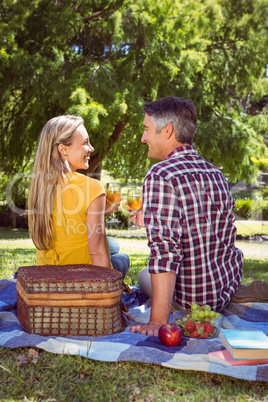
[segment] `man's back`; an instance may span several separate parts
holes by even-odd
[[[143,203],[144,219],[151,250],[149,268],[151,273],[171,271],[177,274],[177,280],[175,289],[174,298],[178,303],[186,307],[185,302],[197,302],[201,304],[209,304],[216,310],[221,310],[229,301],[241,281],[242,275],[243,256],[240,250],[236,249],[234,244],[236,235],[233,210],[234,202],[229,190],[227,181],[219,170],[199,156],[194,147],[188,145],[177,148],[163,161],[153,166],[147,173],[144,184],[144,199]]]

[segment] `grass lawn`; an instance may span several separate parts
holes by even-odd
[[[235,224],[237,228],[237,233],[242,235],[245,236],[251,236],[256,234],[263,235],[268,235],[268,221],[236,221]]]
[[[111,401],[261,401],[268,401],[267,383],[251,382],[203,372],[175,370],[162,367],[131,362],[109,363],[90,360],[79,356],[63,355],[54,355],[38,349],[38,358],[35,365],[29,355],[29,348],[8,349],[0,347],[0,370],[1,374],[0,393],[0,401]],[[20,265],[35,265],[35,249],[30,239],[27,231],[0,228],[0,279],[11,278]],[[268,261],[267,244],[262,243],[238,241],[236,245],[243,250],[245,258],[244,275],[244,283],[257,279],[268,281],[267,274]],[[128,253],[131,261],[131,270],[125,281],[131,285],[137,283],[139,271],[147,264],[149,250],[146,239],[136,238],[118,238],[122,252]],[[25,359],[25,364],[18,366],[18,357]]]
[[[237,229],[237,234],[241,236],[246,237],[256,235],[268,235],[268,221],[258,221],[242,220],[238,220],[234,222]],[[128,236],[132,233],[131,232],[130,230],[119,230],[111,227],[107,228],[109,234],[119,236]],[[139,228],[141,229],[135,230],[135,234],[142,236],[146,236],[146,232],[144,228]]]

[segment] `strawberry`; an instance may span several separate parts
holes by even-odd
[[[198,337],[197,331],[195,330],[190,334],[187,336],[191,337],[195,338]]]
[[[213,332],[214,330],[214,326],[210,325],[206,325],[205,327],[205,331],[209,333]]]
[[[195,327],[196,329],[200,328],[204,328],[205,326],[206,325],[199,322],[197,322],[195,323]]]
[[[191,332],[195,330],[195,326],[193,322],[191,322],[193,321],[189,319],[189,321],[188,319],[185,325],[185,329],[186,331],[190,331]]]
[[[203,335],[205,331],[205,324],[197,323],[195,323],[195,328],[199,337],[201,336],[199,335]]]
[[[200,335],[200,339],[201,338],[203,339],[208,338],[209,335],[208,332],[204,332],[204,334]]]

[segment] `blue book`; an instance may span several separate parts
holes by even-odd
[[[263,331],[239,330],[233,330],[221,329],[222,335],[222,343],[234,359],[268,359],[268,338]]]

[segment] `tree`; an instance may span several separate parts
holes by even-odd
[[[88,172],[94,172],[99,164],[104,160],[104,166],[116,176],[127,178],[142,178],[151,161],[146,160],[146,147],[140,144],[143,119],[143,102],[170,95],[174,95],[192,100],[198,109],[199,125],[194,144],[203,156],[222,168],[224,173],[229,175],[231,180],[244,179],[249,182],[258,172],[250,157],[254,155],[258,157],[265,151],[262,138],[242,106],[246,95],[251,92],[254,97],[254,87],[263,74],[267,59],[267,10],[265,0],[205,0],[201,2],[190,0],[116,0],[19,0],[4,0],[0,6],[1,20],[0,83],[2,91],[0,99],[1,121],[1,153],[6,156],[1,161],[0,169],[9,174],[20,171],[28,167],[41,128],[49,118],[62,113],[79,113],[84,117],[95,152]]]
[[[267,56],[267,27],[265,21],[268,17],[264,2],[237,1],[201,2],[188,1],[186,2],[164,2],[167,8],[156,6],[155,11],[139,13],[139,21],[143,28],[144,43],[142,47],[145,57],[139,69],[141,78],[145,84],[141,93],[145,94],[144,99],[154,100],[158,97],[172,94],[192,99],[197,108],[199,117],[199,125],[195,140],[195,145],[204,157],[220,167],[233,181],[243,178],[248,182],[256,177],[257,170],[251,159],[254,154],[265,152],[262,138],[252,123],[252,118],[246,115],[243,103],[246,94],[253,91],[257,81],[263,74]],[[130,149],[129,133],[126,129],[123,134],[125,141],[118,143],[111,153],[111,158],[105,165],[110,171],[115,165],[118,169],[125,146]],[[127,156],[130,163],[138,152],[135,148],[135,154]],[[126,173],[130,175],[133,168],[129,168]],[[126,57],[131,58],[131,51]],[[132,166],[129,162],[125,166]]]

